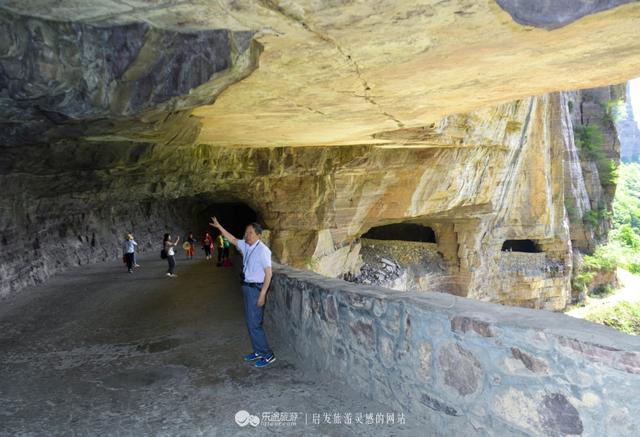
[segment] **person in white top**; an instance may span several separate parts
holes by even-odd
[[[176,267],[175,258],[175,253],[174,248],[178,243],[181,237],[177,237],[175,241],[171,241],[171,235],[165,232],[163,240],[163,248],[166,252],[168,264],[168,270],[165,276],[172,277],[178,277],[175,273],[175,265]]]
[[[123,256],[127,266],[129,273],[132,273],[135,262],[135,252],[137,245],[137,243],[132,235],[133,234],[127,234],[124,241],[123,246]]]
[[[272,276],[271,250],[261,241],[262,227],[257,223],[251,223],[246,227],[244,239],[238,239],[222,227],[214,216],[210,225],[218,229],[243,255],[242,288],[244,300],[245,314],[248,329],[253,349],[253,352],[244,356],[244,360],[250,362],[255,361],[254,367],[265,367],[275,362],[275,356],[269,346],[262,326],[267,293]]]

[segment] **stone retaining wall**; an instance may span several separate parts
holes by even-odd
[[[519,274],[523,276],[530,276],[563,277],[565,273],[565,265],[560,261],[554,261],[548,258],[546,253],[503,252],[502,252],[499,259],[499,268],[501,272]]]
[[[625,335],[608,328],[556,313],[495,305],[439,293],[409,293],[357,285],[277,265],[268,301],[266,326],[275,350],[294,352],[303,364],[332,377],[337,377],[364,395],[389,405],[390,410],[403,411],[407,419],[425,422],[425,435],[593,435],[639,435],[640,427],[640,338]]]

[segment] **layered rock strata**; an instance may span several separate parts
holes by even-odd
[[[418,128],[447,116],[551,91],[601,86],[630,79],[640,72],[638,26],[640,7],[636,2],[612,1],[545,2],[532,7],[528,2],[511,0],[385,1],[372,4],[353,2],[226,0],[213,3],[207,0],[168,2],[109,0],[61,0],[53,3],[43,0],[5,0],[0,8],[0,28],[5,36],[0,46],[0,73],[3,131],[12,130],[4,139],[27,144],[46,138],[99,136],[110,140],[169,139],[179,133],[200,143],[230,146],[277,146],[369,144],[395,141],[375,135],[399,128]],[[175,111],[195,109],[194,125],[176,130],[173,126]]]
[[[112,144],[61,142],[49,146],[45,155],[41,147],[21,148],[13,157],[11,170],[2,175],[3,185],[8,187],[2,200],[5,211],[6,256],[16,260],[23,256],[22,245],[33,240],[35,232],[59,237],[45,239],[51,244],[38,249],[54,251],[61,237],[55,230],[59,225],[46,215],[54,213],[53,204],[68,205],[55,213],[63,218],[65,210],[109,208],[153,202],[163,205],[175,199],[199,204],[202,212],[212,203],[241,202],[251,207],[272,231],[272,245],[277,259],[300,267],[309,265],[327,273],[345,273],[354,261],[353,243],[371,227],[389,223],[410,221],[431,226],[435,231],[444,260],[466,285],[470,297],[536,306],[559,308],[566,302],[565,285],[570,270],[569,239],[563,201],[563,130],[558,118],[562,97],[558,94],[519,101],[470,114],[448,117],[418,133],[429,138],[432,147],[420,148],[363,146],[326,148],[226,148],[198,145]],[[540,269],[548,263],[564,263],[563,273],[546,279],[533,291],[513,293],[515,285],[503,279],[506,273],[499,270],[501,247],[506,239],[534,239],[546,250]],[[83,235],[102,224],[96,223],[86,229],[70,230],[70,235]],[[39,218],[33,227],[23,226],[35,217]],[[135,221],[145,223],[150,220],[139,214]],[[338,271],[324,270],[338,262]],[[19,274],[8,272],[13,279]]]
[[[121,235],[133,231],[141,241],[156,241],[163,230],[201,228],[214,204],[242,202],[272,229],[271,242],[277,260],[334,276],[357,271],[360,237],[371,227],[407,221],[432,227],[438,237],[437,250],[465,296],[504,303],[558,310],[567,303],[571,268],[571,232],[564,203],[567,184],[574,184],[580,204],[594,203],[593,184],[582,182],[585,165],[572,147],[566,96],[544,92],[626,79],[639,72],[637,26],[638,6],[609,3],[599,10],[588,5],[550,26],[544,22],[555,10],[549,5],[535,13],[516,2],[389,2],[367,8],[357,3],[222,2],[215,5],[199,0],[160,5],[143,2],[85,2],[81,8],[68,9],[75,2],[64,0],[53,5],[35,0],[3,2],[0,19],[5,38],[0,46],[0,147],[2,262],[2,293],[8,293],[70,265],[96,261],[116,253]],[[541,252],[523,255],[501,250],[506,240],[530,240]],[[522,10],[534,26],[559,27],[553,31],[522,26],[512,20]],[[588,32],[597,32],[600,38],[584,39]]]

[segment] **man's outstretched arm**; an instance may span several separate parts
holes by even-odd
[[[219,222],[218,222],[216,217],[211,217],[212,222],[209,223],[212,227],[217,228],[222,234],[225,237],[235,246],[237,247],[237,245],[238,239],[235,237],[225,229],[222,226]]]

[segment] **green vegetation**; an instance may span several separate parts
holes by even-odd
[[[621,302],[616,305],[594,310],[588,313],[585,319],[608,326],[625,333],[635,335],[640,335],[640,303]]]
[[[601,184],[604,188],[615,186],[618,175],[618,170],[616,162],[608,157],[603,147],[604,140],[602,132],[599,126],[595,124],[589,124],[575,128],[575,139],[580,151],[582,160],[589,160],[595,162],[599,175]]]
[[[565,206],[569,219],[571,223],[576,223],[580,219],[577,207],[575,205],[575,200],[572,198],[565,197]]]
[[[603,206],[595,210],[590,210],[585,213],[583,217],[583,223],[588,224],[594,228],[605,219],[611,215]]]
[[[640,163],[626,163],[619,166],[619,181],[613,203],[612,226],[607,244],[599,246],[592,255],[585,256],[580,269],[574,272],[572,286],[576,291],[587,292],[599,275],[612,274],[619,266],[635,274],[640,274]],[[640,335],[640,304],[622,301],[614,305],[604,305],[586,313],[585,319],[608,326],[627,334]],[[611,285],[605,284],[589,291],[591,297],[602,298],[614,292]],[[598,133],[594,133],[594,129],[589,129],[587,133],[583,132],[583,140],[590,145],[585,148],[585,153],[591,153],[593,144],[597,144]],[[599,207],[598,210],[587,213],[583,218],[585,223],[597,224],[604,213]],[[595,142],[589,142],[596,138]]]
[[[620,98],[621,99],[616,99],[610,100],[603,104],[605,113],[603,117],[603,122],[607,122],[612,123],[621,121],[626,119],[628,116],[624,99]]]
[[[617,230],[625,225],[629,225],[636,235],[640,235],[640,163],[629,163],[620,165],[620,183],[617,188],[616,194],[613,205],[613,224],[614,230]]]
[[[586,292],[588,288],[598,273],[611,273],[619,266],[631,272],[640,274],[640,164],[636,163],[630,164],[622,164],[619,168],[620,178],[613,204],[612,229],[609,234],[609,242],[605,245],[599,246],[592,255],[585,256],[581,268],[575,272],[572,284],[574,289],[579,292]],[[596,226],[608,213],[603,207],[597,210],[587,212],[583,218],[583,222]]]
[[[612,243],[598,247],[595,251],[593,255],[587,255],[583,258],[583,262],[579,269],[574,274],[572,285],[573,289],[579,292],[587,292],[590,285],[598,274],[612,273],[616,270],[618,266],[622,264],[620,252],[617,247],[617,243],[613,242]],[[611,290],[594,290],[591,294],[608,294],[612,291]]]
[[[609,247],[611,251],[616,252],[619,260],[620,266],[633,273],[640,273],[640,163],[630,163],[620,165],[620,183],[617,188],[616,194],[613,204],[613,223],[612,230],[609,235],[610,243],[604,247]]]

